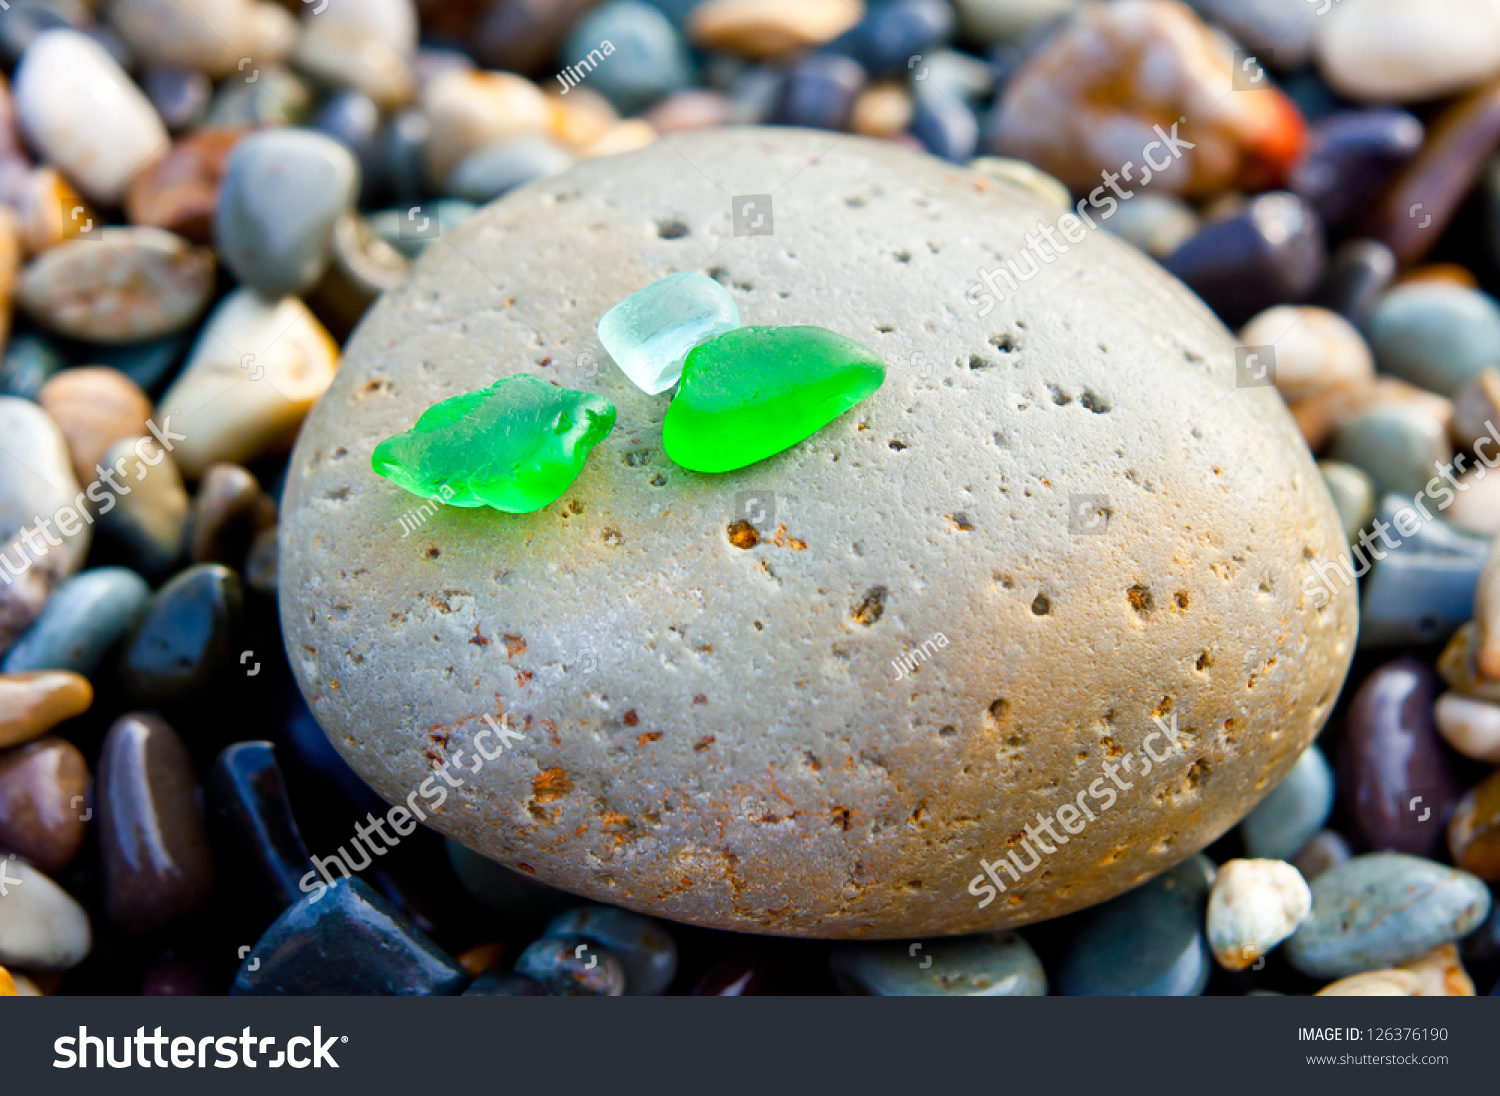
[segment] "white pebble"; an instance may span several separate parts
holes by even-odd
[[[1311,911],[1312,899],[1309,887],[1299,872],[1285,861],[1262,859],[1236,859],[1222,865],[1209,899],[1207,914],[1207,932],[1210,946],[1220,965],[1230,970],[1241,970],[1250,966],[1293,933]]]
[[[1472,698],[1450,691],[1439,697],[1434,710],[1435,721],[1442,736],[1457,752],[1476,760],[1500,765],[1500,705]]]

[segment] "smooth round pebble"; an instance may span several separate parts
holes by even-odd
[[[1347,539],[1353,543],[1361,530],[1365,528],[1376,514],[1376,488],[1370,476],[1355,466],[1341,461],[1323,460],[1318,462],[1318,466],[1339,515]]]
[[[113,506],[102,506],[96,519],[101,539],[111,544],[130,567],[154,582],[169,576],[181,559],[190,503],[177,463],[152,437],[122,439],[105,452],[101,463],[107,468],[122,468],[129,494],[112,494]]]
[[[0,667],[0,672],[11,674],[42,671],[68,671],[92,678],[97,672],[106,656],[131,630],[145,614],[152,592],[141,576],[124,567],[108,566],[84,570],[63,583],[47,604],[39,618],[8,653]]]
[[[836,948],[830,957],[831,970],[843,993],[866,996],[1046,996],[1047,982],[1043,966],[1030,946],[1015,932],[1006,931],[982,935],[913,943],[848,946]]]
[[[1484,369],[1500,363],[1500,305],[1487,293],[1450,283],[1422,281],[1398,285],[1382,297],[1369,320],[1368,337],[1381,369],[1444,396],[1455,396]]]
[[[1328,870],[1350,859],[1353,854],[1345,838],[1334,830],[1322,830],[1293,859],[1293,864],[1309,883]]]
[[[126,641],[120,657],[120,676],[127,693],[141,706],[187,705],[212,698],[225,677],[239,663],[243,599],[242,583],[234,571],[219,564],[198,564],[181,571],[154,594],[144,614]]]
[[[1435,466],[1447,466],[1453,457],[1444,422],[1419,405],[1388,403],[1373,406],[1351,419],[1336,431],[1329,453],[1332,458],[1358,467],[1372,478],[1381,492],[1391,492],[1409,498],[1420,493],[1437,472]]]
[[[531,943],[516,960],[515,972],[534,979],[552,995],[565,996],[620,996],[625,994],[626,978],[623,964],[614,953],[580,936],[545,936]]]
[[[12,856],[5,859],[8,881],[7,894],[0,896],[0,964],[34,970],[66,970],[80,963],[92,949],[92,932],[88,914],[78,902],[39,869]]]
[[[1247,853],[1254,858],[1276,861],[1293,859],[1327,822],[1334,805],[1334,773],[1318,745],[1310,745],[1287,775],[1240,824],[1240,831]]]
[[[14,852],[50,875],[56,875],[72,862],[87,833],[86,813],[82,808],[89,789],[89,770],[83,755],[74,744],[57,737],[49,736],[0,754],[0,848]]]
[[[16,746],[39,737],[58,724],[88,710],[93,700],[93,689],[87,677],[68,671],[36,671],[20,673],[0,672],[0,749]]]
[[[1406,102],[1431,99],[1471,87],[1500,73],[1500,4],[1492,0],[1361,0],[1357,3],[1338,4],[1315,21],[1315,49],[1320,75],[1343,97],[1361,100]]]
[[[545,137],[527,136],[507,139],[480,147],[467,154],[455,167],[448,177],[446,189],[451,196],[478,204],[488,202],[516,187],[566,170],[573,162],[572,156]]]
[[[1220,866],[1208,902],[1206,925],[1209,946],[1220,965],[1229,970],[1242,970],[1251,966],[1291,935],[1310,913],[1313,898],[1306,882],[1294,866],[1278,859],[1234,859]]]
[[[1419,975],[1412,972],[1396,969],[1390,969],[1365,972],[1349,976],[1329,984],[1317,992],[1315,996],[1384,996],[1407,997],[1421,995],[1422,981]]]
[[[625,974],[624,994],[634,996],[664,995],[670,986],[677,970],[677,949],[671,937],[662,925],[652,919],[615,907],[591,906],[577,908],[557,915],[547,925],[545,936],[577,936],[608,950],[620,961]]]
[[[1448,745],[1464,756],[1479,761],[1500,765],[1500,705],[1486,700],[1474,699],[1450,690],[1439,697],[1433,710],[1436,727]]]
[[[81,484],[92,484],[99,476],[106,452],[119,441],[145,435],[152,410],[151,401],[135,382],[118,370],[103,366],[84,366],[66,370],[50,379],[37,396],[37,402],[54,419],[68,441],[76,475]]]
[[[609,100],[623,115],[635,113],[666,95],[685,88],[692,82],[693,66],[681,33],[658,9],[639,0],[609,0],[576,22],[558,56],[570,78],[549,89],[566,92],[574,82],[582,83]]]

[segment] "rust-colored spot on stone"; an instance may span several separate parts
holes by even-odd
[[[709,748],[716,740],[716,736],[712,735],[706,735],[698,740],[695,744],[693,748],[695,752],[700,752]]]
[[[479,625],[476,623],[474,627],[474,634],[466,641],[470,644],[482,647],[489,646],[490,640],[481,633]]]
[[[662,736],[664,732],[647,732],[638,736],[637,742],[638,746],[644,746],[652,742],[659,740]]]
[[[517,670],[516,675],[518,685],[523,687],[528,685],[534,675],[532,670]]]
[[[506,657],[509,659],[526,652],[527,648],[526,641],[520,635],[506,634],[501,637],[506,646]]]
[[[540,772],[533,780],[533,798],[539,803],[548,803],[564,797],[572,790],[572,783],[564,769],[557,767]]]
[[[534,868],[528,864],[524,863],[519,863],[515,866],[518,870],[529,875],[535,875],[536,873]]]
[[[693,699],[692,704],[696,706],[706,705],[708,702],[706,695],[702,694],[697,694]]]
[[[866,591],[862,600],[853,612],[853,618],[856,623],[868,627],[872,625],[880,619],[883,614],[887,589],[883,586],[874,586]]]
[[[772,539],[772,543],[779,547],[785,547],[800,551],[807,549],[807,544],[803,541],[787,534],[785,525],[779,525]]]
[[[640,720],[636,711],[632,709],[625,712],[623,716],[623,721],[626,726],[632,727],[637,726]]]
[[[730,524],[727,529],[728,539],[733,546],[742,549],[752,549],[760,542],[759,534],[755,527],[745,520],[741,519]]]

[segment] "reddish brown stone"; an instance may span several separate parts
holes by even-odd
[[[247,130],[236,129],[205,129],[178,139],[165,157],[144,171],[132,182],[125,199],[125,212],[130,223],[167,229],[197,243],[208,243],[212,240],[214,210],[230,151]]]

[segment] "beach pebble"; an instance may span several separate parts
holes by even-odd
[[[224,563],[236,566],[243,561],[251,543],[261,531],[276,526],[276,506],[252,473],[240,466],[231,464],[215,464],[206,469],[193,503],[187,539],[187,556],[192,563]]]
[[[324,9],[304,8],[301,37],[296,46],[295,62],[298,68],[328,86],[359,91],[387,110],[406,104],[416,91],[412,65],[419,37],[416,5],[410,0],[338,0]]]
[[[75,966],[89,954],[93,942],[89,916],[80,904],[39,869],[22,860],[11,858],[5,860],[9,892],[0,898],[0,962],[8,966],[41,971],[65,970]]]
[[[1500,774],[1492,774],[1464,794],[1455,807],[1448,831],[1448,845],[1455,866],[1489,882],[1500,882]]]
[[[767,59],[825,44],[857,25],[864,16],[866,9],[863,0],[704,0],[693,7],[688,22],[688,30],[693,44],[704,49],[721,51],[753,59]]]
[[[1262,958],[1295,931],[1310,913],[1312,898],[1307,883],[1293,866],[1279,859],[1233,859],[1220,866],[1207,904],[1206,929],[1209,945],[1219,964],[1229,970],[1243,970]]]
[[[1500,704],[1470,698],[1449,690],[1439,697],[1434,708],[1434,717],[1437,728],[1446,742],[1459,753],[1472,759],[1500,765]]]
[[[1475,985],[1464,967],[1456,944],[1446,943],[1421,956],[1400,965],[1400,969],[1417,975],[1421,982],[1418,996],[1476,996]]]
[[[622,114],[633,114],[673,92],[682,90],[692,82],[693,66],[681,33],[658,9],[639,0],[610,0],[578,20],[558,55],[568,78],[548,90],[565,92],[572,84],[583,83],[610,101]]]
[[[95,798],[105,885],[105,903],[110,919],[133,933],[164,928],[207,901],[213,883],[213,864],[193,764],[187,748],[173,729],[156,716],[129,713],[112,723],[101,747]]]
[[[1500,73],[1500,4],[1492,0],[1361,0],[1357,3],[1337,4],[1323,18],[1315,19],[1315,50],[1320,74],[1334,90],[1346,98],[1375,101],[1417,101],[1435,98],[1471,87]]]
[[[462,996],[551,996],[546,988],[534,979],[522,974],[492,970],[481,974],[463,991]]]
[[[1339,754],[1340,772],[1339,788],[1358,836],[1367,848],[1395,850],[1417,856],[1431,856],[1441,844],[1443,829],[1459,795],[1459,786],[1433,722],[1433,704],[1439,685],[1437,674],[1425,663],[1405,655],[1376,668],[1354,694],[1346,716],[1345,738]]]
[[[213,83],[207,76],[197,70],[170,66],[151,65],[144,68],[140,75],[141,86],[166,127],[174,133],[190,129],[202,121],[212,97]]]
[[[145,435],[152,408],[151,401],[131,379],[117,370],[102,366],[85,366],[66,370],[51,378],[38,394],[37,402],[55,420],[68,442],[79,484],[91,485],[98,476],[106,452],[119,441]]]
[[[1436,473],[1435,466],[1447,466],[1453,457],[1444,423],[1423,408],[1413,405],[1389,403],[1372,406],[1342,425],[1336,432],[1329,452],[1332,458],[1358,467],[1372,477],[1381,493],[1390,492],[1409,498],[1421,492]]]
[[[1312,884],[1313,914],[1287,943],[1287,955],[1296,969],[1310,977],[1335,978],[1385,968],[1414,959],[1438,946],[1464,937],[1482,922],[1490,909],[1490,895],[1484,884],[1474,876],[1430,861],[1394,852],[1377,852],[1358,856],[1320,875]]]
[[[1449,423],[1449,434],[1456,448],[1473,451],[1478,444],[1481,458],[1491,455],[1486,451],[1500,441],[1500,372],[1491,367],[1486,367],[1465,384],[1454,397],[1454,411]],[[1480,444],[1480,439],[1491,439]]]
[[[376,297],[400,284],[409,272],[409,261],[403,253],[382,238],[368,220],[356,213],[349,213],[340,218],[334,229],[330,261],[321,280],[307,295],[307,303],[336,340],[344,340]]]
[[[1370,320],[1369,339],[1381,369],[1420,386],[1450,397],[1457,395],[1486,368],[1500,362],[1500,305],[1484,292],[1450,284],[1426,281],[1395,286],[1381,299]]]
[[[1453,634],[1438,659],[1437,668],[1446,683],[1458,694],[1489,703],[1500,704],[1500,675],[1492,676],[1480,672],[1477,662],[1479,631],[1472,619]]]
[[[203,311],[214,289],[214,254],[206,248],[195,247],[173,233],[150,227],[96,227],[99,237],[65,240],[34,259],[23,271],[16,302],[38,322],[57,333],[85,340],[106,343],[134,342],[172,333],[192,323]]]
[[[1291,173],[1287,187],[1308,202],[1328,227],[1340,226],[1364,210],[1401,168],[1420,150],[1425,129],[1415,116],[1401,109],[1338,112],[1320,120],[1310,128],[1307,151]]]
[[[1315,22],[1305,0],[1188,0],[1191,6],[1205,19],[1229,32],[1235,41],[1255,53],[1267,63],[1281,70],[1295,70],[1305,65],[1311,54]]]
[[[1247,853],[1254,858],[1273,861],[1290,860],[1299,853],[1327,822],[1334,806],[1334,780],[1332,771],[1319,746],[1310,745],[1287,775],[1241,823],[1240,831]]]
[[[154,582],[173,572],[181,557],[190,501],[175,460],[152,437],[122,439],[103,455],[104,468],[122,468],[129,494],[112,494],[113,506],[101,506],[96,520],[100,539],[111,544],[129,566]]]
[[[0,673],[0,749],[16,746],[36,739],[58,724],[88,710],[93,700],[93,690],[87,678],[74,672],[46,672]]]
[[[518,957],[515,964],[515,972],[533,978],[553,996],[620,996],[625,993],[626,979],[624,966],[613,952],[581,937],[547,935],[533,942]]]
[[[1382,525],[1388,535],[1384,558],[1375,562],[1373,571],[1363,580],[1360,646],[1370,648],[1441,642],[1472,617],[1475,593],[1488,549],[1487,541],[1459,532],[1441,520],[1425,520],[1408,495],[1385,495],[1369,528],[1361,533],[1360,560],[1353,568],[1361,574],[1369,569]]]
[[[206,244],[212,241],[214,217],[221,185],[231,152],[248,131],[238,128],[209,128],[187,134],[179,138],[164,157],[135,177],[125,195],[124,206],[127,218],[131,224],[165,229],[195,243]]]
[[[1350,859],[1353,853],[1346,840],[1336,831],[1322,830],[1294,857],[1292,863],[1309,883],[1325,872]]]
[[[689,131],[734,123],[737,119],[734,104],[725,92],[708,89],[687,89],[669,95],[643,113],[642,118],[659,134]],[[588,122],[583,112],[575,114],[565,107],[555,108],[553,131],[554,138],[573,121]],[[614,123],[612,106],[603,127],[581,145],[590,144]],[[562,95],[548,96],[555,104],[565,100]],[[579,89],[575,89],[567,98],[577,94]],[[568,143],[574,145],[571,138]]]
[[[126,641],[120,657],[120,679],[133,701],[145,708],[184,707],[210,699],[240,665],[243,590],[237,573],[219,564],[200,564],[187,568],[155,592],[144,615]]]
[[[39,34],[27,48],[14,75],[13,88],[17,114],[28,139],[50,163],[68,175],[87,197],[107,205],[116,205],[133,177],[168,150],[168,132],[147,98],[106,51],[89,37],[71,29],[52,29]]]
[[[1020,40],[1030,32],[1075,11],[1083,6],[1083,0],[955,0],[954,5],[965,36],[983,45]]]
[[[86,761],[77,747],[64,739],[49,736],[0,754],[0,848],[14,852],[50,875],[55,875],[71,864],[87,832],[83,806],[88,792],[89,774]]]
[[[921,293],[972,284],[996,240],[1016,240],[1056,210],[1017,187],[1002,201],[980,176],[870,139],[769,129],[688,133],[636,156],[578,165],[551,184],[519,189],[477,214],[415,264],[411,279],[375,304],[351,339],[348,360],[301,432],[283,495],[279,595],[292,668],[333,744],[376,790],[391,796],[431,773],[412,727],[450,726],[449,757],[498,710],[595,728],[622,751],[612,773],[576,737],[532,731],[509,758],[466,779],[470,811],[433,815],[438,830],[537,879],[604,902],[630,891],[639,912],[710,926],[822,938],[966,935],[1082,909],[1122,892],[1223,833],[1292,767],[1328,713],[1354,646],[1351,587],[1317,611],[1298,585],[1309,563],[1344,551],[1344,531],[1275,391],[1234,390],[1234,345],[1203,309],[1106,233],[1090,233],[1037,280],[984,315],[955,298],[935,378],[914,357],[935,337],[908,322]],[[650,423],[663,405],[616,371],[577,326],[682,264],[684,239],[660,236],[658,220],[728,227],[722,193],[681,168],[682,155],[712,177],[732,178],[750,152],[766,180],[806,168],[819,182],[799,192],[797,218],[826,244],[797,250],[737,248],[722,272],[747,307],[775,293],[777,322],[820,325],[878,345],[890,372],[884,387],[847,416],[761,467],[779,502],[747,550],[730,538],[743,476],[689,477],[660,456],[658,426],[619,430],[599,444],[567,498],[535,514],[503,516],[443,507],[403,539],[411,498],[369,471],[374,444],[408,427],[433,401],[495,383],[497,363],[608,397],[626,422]],[[1008,838],[1058,804],[1035,791],[1054,777],[1071,789],[1108,757],[1091,728],[1112,709],[1119,749],[1139,750],[1164,695],[1189,727],[1236,722],[1233,751],[1208,734],[1168,761],[1162,800],[1136,786],[1010,891],[999,893],[981,865],[1006,855]],[[976,485],[972,504],[949,484],[954,466],[1040,475],[1055,459],[1076,470],[1068,488],[1129,498],[1159,533],[1126,556],[1088,548],[1089,583],[1113,609],[1077,595],[1079,573],[1018,565],[1072,542],[1067,516]],[[606,569],[615,585],[646,581],[647,562],[706,592],[669,659],[613,636],[665,627],[669,603],[593,603]],[[469,260],[498,273],[514,255],[580,238],[600,223],[617,250],[581,278],[569,264],[531,264],[506,309]],[[603,879],[596,866],[629,825],[642,834],[688,771],[699,775],[706,797],[660,815],[676,836],[634,840]],[[941,630],[950,646],[920,667],[921,689],[892,680],[892,661]],[[1204,436],[1168,459],[1158,445],[1191,393]],[[1040,644],[1009,679],[989,654],[998,633]],[[961,413],[988,425],[934,449],[913,440]],[[846,889],[847,870],[876,833],[889,848],[880,870]],[[1063,654],[1103,636],[1120,652],[1085,674]],[[846,526],[847,514],[881,512],[902,506],[883,540]],[[742,803],[725,831],[735,886],[717,852],[720,796]],[[860,278],[858,309],[796,285],[836,285]],[[658,480],[700,491],[692,508],[666,507]],[[981,624],[950,613],[958,596],[994,605]],[[976,759],[963,744],[1015,737],[1023,743]],[[825,684],[815,706],[793,701],[815,666]],[[746,694],[732,666],[764,666],[762,688]],[[1074,277],[1095,288],[1088,315],[1075,311]],[[1122,447],[1153,489],[1132,484],[1116,453]],[[522,683],[555,674],[544,705]],[[881,822],[922,810],[922,832]],[[1233,531],[1223,547],[1197,540],[1208,527]],[[1026,390],[1036,399],[1023,414],[1006,401]],[[775,725],[778,741],[734,727]],[[1230,565],[1242,541],[1256,565]],[[921,576],[944,574],[942,598]],[[441,612],[428,598],[459,590]],[[926,841],[948,841],[938,864]]]
[[[294,818],[284,778],[271,741],[247,741],[227,746],[216,758],[206,783],[212,812],[234,847],[236,868],[249,871],[251,884],[268,907],[278,912],[293,905],[305,892],[300,884],[314,868]]]
[[[1101,173],[1110,171],[1127,198],[1139,179],[1155,190],[1192,197],[1210,196],[1230,188],[1259,190],[1279,185],[1304,149],[1306,125],[1293,103],[1275,88],[1232,93],[1233,46],[1205,26],[1185,5],[1147,0],[1121,0],[1115,3],[1086,5],[1024,62],[1004,91],[993,131],[993,151],[1025,159],[1058,177],[1080,195],[1096,194],[1095,209],[1112,200]],[[1149,78],[1138,66],[1149,56]]]
[[[555,916],[547,925],[544,935],[578,937],[607,950],[620,960],[625,976],[625,996],[652,996],[666,994],[677,971],[677,948],[663,925],[653,919],[615,907],[588,906],[573,909]]]
[[[1087,912],[1067,946],[1057,978],[1056,993],[1071,996],[1194,996],[1203,993],[1212,964],[1204,934],[1204,908],[1215,877],[1215,866],[1201,853],[1139,887]]]
[[[1423,983],[1422,977],[1414,972],[1397,969],[1387,969],[1366,972],[1349,976],[1329,984],[1317,992],[1315,996],[1384,996],[1407,997],[1420,996]]]
[[[1491,475],[1484,467],[1471,467],[1456,478],[1456,491],[1452,502],[1442,515],[1455,529],[1477,536],[1492,537],[1500,533],[1500,475]]]
[[[1240,341],[1249,347],[1271,346],[1275,385],[1296,414],[1296,405],[1304,399],[1326,396],[1336,390],[1354,404],[1367,397],[1375,382],[1374,360],[1360,333],[1341,315],[1315,306],[1278,305],[1257,315],[1240,331]],[[1308,437],[1309,445],[1315,448],[1324,439]]]
[[[233,146],[223,177],[214,221],[216,246],[227,267],[250,287],[269,297],[301,292],[316,283],[327,264],[335,222],[355,204],[360,184],[359,166],[345,146],[318,132],[292,129],[274,129],[249,135]]]
[[[0,395],[33,401],[49,378],[67,365],[66,360],[56,348],[44,338],[34,335],[18,335],[5,344],[3,359],[0,359]]]
[[[520,185],[564,171],[572,164],[572,157],[564,150],[547,138],[538,135],[505,139],[480,147],[467,154],[455,167],[448,177],[446,189],[451,196],[478,204],[487,202]]]
[[[1338,461],[1324,460],[1319,462],[1319,468],[1339,515],[1348,540],[1353,544],[1359,533],[1375,515],[1377,494],[1374,482],[1366,473],[1353,465]]]
[[[230,995],[253,996],[322,995],[359,996],[458,995],[470,979],[468,973],[390,903],[358,878],[347,878],[306,893],[271,925],[246,955],[230,989]]]
[[[967,106],[948,97],[917,94],[910,133],[930,154],[953,163],[966,163],[974,157],[979,141],[978,122],[973,112]]]
[[[67,671],[93,678],[107,655],[145,614],[151,589],[139,575],[124,567],[108,566],[88,569],[65,581],[51,598],[37,620],[9,652],[0,668],[7,674],[47,671]]]
[[[854,59],[836,54],[812,54],[798,61],[788,72],[779,119],[787,124],[832,130],[842,130],[849,119],[857,98],[866,81],[865,72]]]
[[[934,940],[929,942],[874,944],[838,947],[830,956],[830,968],[843,993],[865,996],[1046,996],[1047,986],[1046,973],[1032,948],[1015,932],[1005,931],[983,935]]]
[[[258,0],[108,0],[108,14],[111,25],[120,34],[136,58],[150,64],[201,72],[214,80],[237,74],[242,78],[250,74],[250,66],[241,62],[241,57],[262,66],[285,59],[296,44],[296,26],[291,14],[280,4]]]
[[[220,86],[209,106],[201,128],[239,128],[269,126],[293,126],[303,122],[314,102],[314,90],[306,80],[282,66],[272,65],[259,69],[254,83],[227,79]]]
[[[1299,198],[1287,192],[1268,192],[1251,199],[1240,212],[1207,223],[1167,258],[1164,266],[1203,298],[1225,323],[1235,327],[1278,302],[1301,300],[1310,294],[1320,280],[1326,261],[1323,232],[1315,213]]]
[[[1440,109],[1427,119],[1427,137],[1420,152],[1402,171],[1362,219],[1362,232],[1386,244],[1405,268],[1425,258],[1443,235],[1489,163],[1500,140],[1500,81],[1492,81]]]
[[[832,49],[848,52],[870,73],[878,76],[907,73],[910,59],[916,55],[928,60],[952,37],[956,22],[954,10],[948,0],[886,0],[869,8],[860,23],[832,44]]]
[[[450,172],[467,154],[483,146],[506,138],[546,134],[553,113],[546,98],[532,82],[511,73],[466,71],[454,69],[434,77],[421,89],[420,103],[430,125],[430,135],[425,146],[425,161],[429,179],[438,186],[444,185]]]
[[[1395,277],[1396,260],[1389,248],[1379,241],[1363,238],[1347,240],[1335,250],[1323,279],[1312,296],[1313,303],[1342,315],[1363,333],[1376,305]]]
[[[208,316],[185,366],[157,405],[178,418],[175,429],[186,436],[175,442],[173,455],[186,478],[197,480],[213,462],[242,463],[283,450],[290,444],[304,416],[327,388],[339,363],[339,346],[297,297],[268,300],[246,288],[228,294]],[[159,411],[157,421],[165,432],[169,425]]]
[[[486,6],[470,39],[474,54],[486,68],[532,74],[553,60],[563,40],[582,16],[595,6],[595,0],[556,0],[539,6],[532,0],[496,0]],[[424,14],[424,24],[436,13]]]
[[[1130,199],[1120,203],[1113,216],[1100,222],[1105,229],[1133,244],[1159,261],[1164,261],[1200,229],[1200,221],[1192,207],[1173,195],[1140,192]]]

